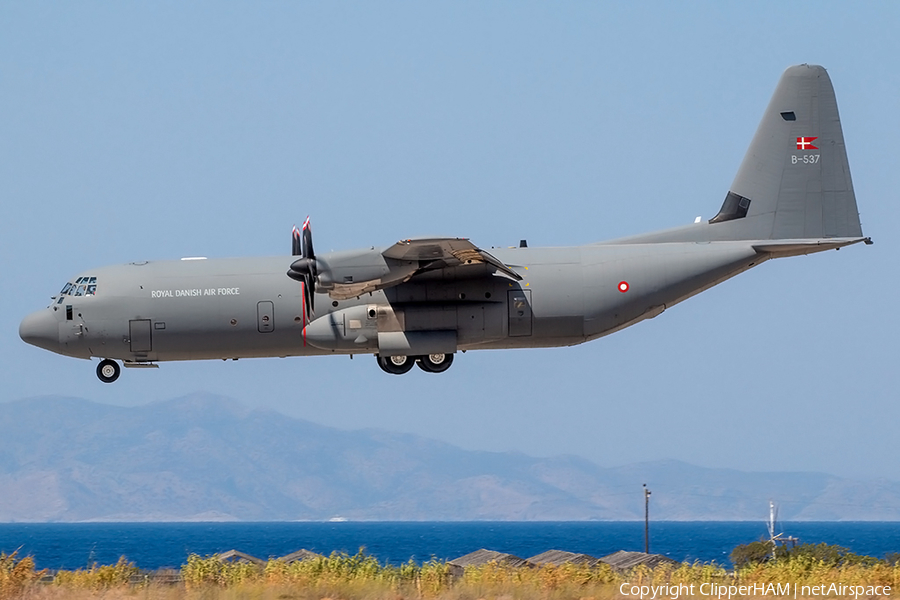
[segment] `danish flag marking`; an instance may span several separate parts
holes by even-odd
[[[811,144],[818,137],[796,137],[796,148],[799,150],[816,150],[819,148]]]

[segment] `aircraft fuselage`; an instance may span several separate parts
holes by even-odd
[[[325,294],[317,294],[315,313],[306,316],[300,285],[284,275],[295,256],[141,262],[93,269],[73,279],[97,278],[93,295],[58,295],[51,306],[25,319],[35,344],[58,353],[80,358],[103,357],[138,363],[162,361],[392,352],[384,347],[391,333],[418,338],[425,351],[446,348],[448,352],[481,348],[551,347],[579,344],[647,318],[764,260],[748,242],[594,245],[577,247],[492,249],[492,253],[523,276],[521,282],[490,273],[484,265],[458,267],[423,275],[407,283],[344,300],[333,300]],[[484,269],[483,276],[472,277],[471,269]],[[327,253],[320,260],[337,262]]]

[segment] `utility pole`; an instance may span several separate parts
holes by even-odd
[[[767,525],[771,546],[772,544],[772,560],[776,560],[776,554],[777,544],[781,534],[776,534],[775,531],[777,514],[777,510],[774,502],[770,499],[769,504],[769,521]]]
[[[769,520],[767,524],[767,527],[769,535],[769,540],[772,546],[772,559],[776,559],[776,552],[775,552],[777,543],[775,537],[775,507],[774,503],[771,499],[769,502]]]
[[[645,506],[645,553],[649,555],[649,499],[651,492],[647,487],[645,482],[643,485],[644,492]]]
[[[769,519],[767,526],[769,536],[769,540],[772,546],[772,560],[777,560],[777,546],[780,541],[787,549],[787,543],[790,542],[793,549],[799,539],[792,536],[785,538],[783,536],[783,532],[775,534],[776,523],[778,512],[777,507],[771,499],[769,502]]]

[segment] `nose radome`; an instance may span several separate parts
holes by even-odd
[[[49,350],[56,351],[59,349],[59,328],[57,320],[51,311],[45,309],[28,315],[22,321],[19,328],[19,334],[22,340],[32,345]]]

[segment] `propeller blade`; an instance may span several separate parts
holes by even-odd
[[[296,281],[301,282],[301,283],[305,281],[306,275],[302,273],[297,272],[293,270],[289,270],[287,273],[287,276]]]
[[[315,257],[312,240],[311,226],[309,217],[308,216],[302,227],[302,251],[301,255],[307,258],[314,259]]]
[[[314,302],[316,282],[318,274],[318,269],[313,248],[310,221],[308,216],[301,229],[294,226],[292,233],[292,248],[294,256],[300,256],[290,266],[287,275],[302,284],[303,292],[302,300],[304,324],[310,321],[314,312]]]
[[[309,324],[310,320],[307,315],[306,305],[305,298],[305,285],[302,281],[300,285],[304,288],[304,292],[301,298],[302,313],[303,327],[302,332],[303,344],[304,348],[307,344],[306,335],[306,326]]]
[[[301,255],[301,233],[299,229],[294,224],[292,232],[292,255],[297,256]]]
[[[304,283],[304,293],[306,297],[306,302],[309,308],[308,313],[310,317],[314,314],[315,306],[314,308],[315,278],[308,276],[308,279]]]

